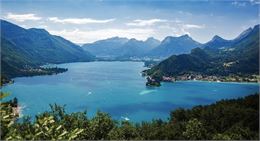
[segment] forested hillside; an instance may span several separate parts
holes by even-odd
[[[229,76],[231,75],[245,77],[255,75],[259,75],[259,25],[256,25],[252,30],[248,31],[246,35],[242,36],[241,35],[237,38],[233,40],[229,41],[225,41],[216,37],[213,38],[213,40],[206,44],[201,48],[197,48],[192,50],[190,54],[174,55],[163,61],[158,64],[145,72],[149,75],[160,79],[163,76],[168,76],[175,77],[185,75],[192,75],[195,77],[199,75],[210,76]]]
[[[94,56],[89,53],[85,51],[80,47],[65,39],[61,37],[49,34],[46,30],[42,29],[37,29],[33,28],[29,29],[25,29],[9,22],[2,20],[1,21],[1,64],[2,68],[1,73],[2,77],[10,78],[18,76],[32,75],[30,71],[29,73],[29,69],[33,69],[38,67],[41,65],[49,63],[62,63],[84,61],[90,61],[94,59]],[[42,74],[34,71],[33,73],[38,74]]]

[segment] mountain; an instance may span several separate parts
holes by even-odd
[[[234,42],[238,42],[249,35],[253,30],[251,27],[242,32],[239,36],[234,39]]]
[[[241,34],[233,40],[225,40],[220,37],[216,36],[209,42],[201,46],[205,48],[196,48],[192,50],[190,54],[174,55],[161,62],[157,65],[150,69],[145,72],[151,76],[161,77],[164,76],[173,76],[175,77],[179,75],[188,74],[214,75],[218,76],[239,75],[250,75],[259,74],[259,25],[256,25],[253,29],[247,30]]]
[[[190,53],[190,52],[193,48],[200,47],[201,45],[201,44],[195,41],[188,35],[182,35],[184,36],[175,37],[169,36],[164,39],[159,46],[150,51],[147,55],[153,57],[168,57],[172,55],[185,54]]]
[[[115,57],[121,55],[117,50],[123,46],[129,39],[125,38],[115,37],[111,38],[109,38],[104,40],[100,40],[93,43],[90,43],[82,45],[82,48],[87,51],[88,51],[93,54],[97,56],[98,57],[105,57],[103,56],[110,57],[108,56]]]
[[[160,44],[160,41],[157,40],[151,37],[146,40],[147,41],[142,41],[134,39],[135,38],[130,39],[124,38],[115,37],[107,39],[103,40],[100,40],[90,44],[85,44],[81,47],[90,52],[98,57],[109,57],[122,58],[137,57],[141,57],[149,51],[156,47]]]
[[[8,77],[12,76],[16,76],[16,74],[19,74],[21,68],[25,67],[24,65],[26,64],[30,66],[33,66],[37,63],[33,60],[32,60],[28,57],[29,55],[21,49],[15,46],[14,44],[3,38],[1,38],[1,75],[4,75]]]
[[[116,37],[98,41],[95,42],[90,44],[85,44],[82,46],[85,50],[90,52],[98,57],[113,57],[117,59],[121,59],[123,58],[125,59],[133,57],[142,58],[142,57],[161,58],[165,58],[170,56],[174,54],[181,54],[190,53],[190,51],[194,48],[199,47],[202,45],[201,44],[195,41],[190,37],[187,35],[182,35],[184,36],[176,37],[167,36],[162,42],[152,37],[148,38],[144,41],[137,40],[133,38],[131,39],[122,38]]]
[[[126,43],[122,46],[120,52],[122,53],[120,57],[143,57],[145,53],[146,54],[149,51],[156,47],[160,44],[160,41],[159,41],[155,39],[150,37],[151,38],[149,38],[145,41],[140,41],[135,39],[131,39]]]
[[[150,48],[151,49],[156,47],[160,45],[160,41],[152,37],[151,37],[147,38],[147,40],[145,41],[145,45],[146,43]]]
[[[1,56],[2,70],[2,74],[7,74],[11,77],[14,77],[15,71],[20,71],[24,69],[29,67],[33,67],[41,65],[48,63],[63,63],[81,61],[90,61],[94,59],[94,56],[89,53],[90,52],[85,51],[80,47],[69,41],[61,37],[49,34],[46,30],[33,28],[29,29],[25,29],[16,25],[1,19]]]
[[[225,49],[229,48],[233,46],[237,43],[241,41],[243,39],[247,37],[253,30],[251,27],[249,28],[244,31],[238,36],[235,39],[231,40],[226,40],[222,38],[217,35],[216,35],[208,42],[202,45],[202,48],[206,48],[217,49],[215,50],[220,49]]]
[[[202,48],[208,48],[215,49],[226,48],[232,45],[232,41],[230,40],[226,40],[217,35],[215,35],[210,41],[202,45]]]

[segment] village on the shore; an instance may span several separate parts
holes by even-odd
[[[236,75],[222,76],[210,75],[192,74],[182,74],[184,75],[172,76],[162,76],[162,77],[158,79],[159,78],[154,78],[151,76],[147,76],[147,81],[146,85],[149,86],[159,86],[161,85],[160,82],[167,82],[184,81],[190,81],[188,80],[197,81],[201,81],[218,82],[249,82],[258,83],[260,82],[260,78],[259,75],[252,75],[242,76]]]

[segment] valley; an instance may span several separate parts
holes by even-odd
[[[145,41],[139,41],[135,39],[131,39],[116,37],[98,41],[93,43],[85,44],[80,47],[67,40],[57,36],[51,35],[45,30],[32,28],[27,30],[6,21],[1,21],[2,28],[1,32],[2,34],[1,41],[2,51],[2,83],[8,83],[12,77],[48,74],[63,72],[54,69],[41,71],[30,71],[40,69],[39,66],[50,63],[51,64],[87,61],[143,61],[151,64],[151,69],[144,71],[144,75],[148,75],[157,81],[161,81],[165,78],[169,77],[171,81],[180,80],[204,80],[209,81],[256,82],[259,80],[258,67],[259,62],[258,57],[259,51],[257,45],[259,45],[259,24],[253,28],[249,28],[233,40],[225,40],[218,36],[214,36],[211,41],[203,44],[197,42],[187,35],[176,37],[167,37],[161,42],[153,37],[149,38]],[[29,44],[36,44],[37,41],[37,46],[33,47]],[[23,42],[28,39],[30,43]],[[43,47],[47,45],[49,49]],[[42,54],[38,54],[39,50]]]

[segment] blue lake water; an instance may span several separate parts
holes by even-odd
[[[73,63],[57,65],[60,67],[65,67],[69,69],[67,72],[56,75],[42,76],[16,78],[14,84],[8,85],[2,88],[2,91],[11,93],[8,99],[15,97],[19,99],[19,104],[23,107],[22,114],[32,116],[36,114],[50,109],[48,105],[56,103],[60,105],[66,104],[66,111],[71,112],[82,111],[87,110],[88,116],[92,117],[96,112],[98,110],[110,113],[113,118],[118,120],[122,120],[127,117],[132,121],[136,122],[158,118],[167,119],[171,110],[173,110],[179,107],[188,108],[197,105],[211,104],[220,99],[228,99],[246,96],[259,91],[259,84],[253,83],[224,83],[210,82],[188,81],[169,83],[162,83],[162,86],[157,88],[150,88],[145,86],[146,79],[142,77],[140,72],[145,69],[142,62],[89,62],[85,63]]]

